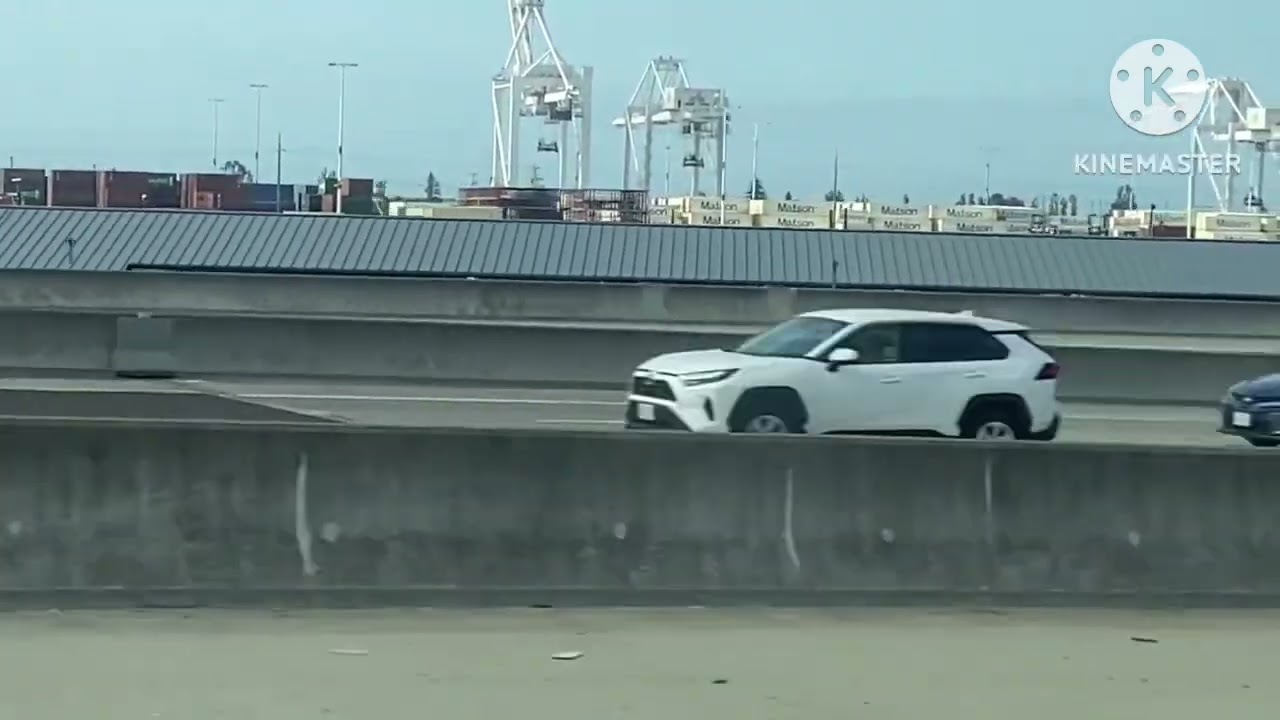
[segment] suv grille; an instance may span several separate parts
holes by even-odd
[[[632,394],[639,396],[668,400],[674,400],[674,394],[669,384],[665,381],[644,377],[634,377],[633,381]]]

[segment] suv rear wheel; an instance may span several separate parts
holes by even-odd
[[[1002,402],[974,404],[966,413],[960,423],[961,436],[965,438],[989,441],[1021,440],[1029,434],[1023,412],[1014,404]]]

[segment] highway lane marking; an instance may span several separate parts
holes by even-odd
[[[571,399],[507,398],[477,398],[455,397],[412,396],[356,395],[298,394],[255,393],[233,393],[232,397],[250,399],[339,401],[362,402],[425,402],[475,404],[521,405],[579,405],[617,407],[623,405],[624,401],[606,401]]]
[[[534,422],[541,424],[587,425],[607,425],[612,426],[625,424],[620,420],[582,419],[538,419]]]

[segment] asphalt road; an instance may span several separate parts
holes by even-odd
[[[120,418],[183,421],[231,421],[247,423],[300,422],[344,422],[376,426],[421,427],[441,426],[505,429],[519,428],[620,430],[625,392],[371,384],[342,384],[310,382],[198,380],[160,381],[61,379],[0,379],[0,417]],[[1065,404],[1063,442],[1109,442],[1244,447],[1244,442],[1217,434],[1215,411],[1204,407]]]
[[[312,720],[420,720],[425,717],[554,719],[607,718],[867,720],[1052,720],[1160,718],[1164,720],[1260,720],[1273,717],[1280,698],[1272,667],[1280,647],[1277,613],[1150,613],[1063,611],[867,611],[686,610],[545,611],[242,612],[44,613],[0,615],[0,660],[5,718]],[[583,652],[577,660],[553,660],[554,653]]]

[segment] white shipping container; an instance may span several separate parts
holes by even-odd
[[[870,216],[860,215],[848,214],[844,216],[837,218],[835,225],[836,229],[852,231],[867,231],[875,229],[874,221]]]
[[[872,220],[874,230],[883,231],[912,232],[927,232],[932,231],[932,220],[922,217],[877,217]]]
[[[741,227],[750,226],[752,218],[749,214],[727,214],[723,218],[719,212],[712,213],[699,212],[695,213],[682,213],[680,219],[683,224],[703,226],[727,226]]]
[[[930,217],[934,219],[949,219],[973,221],[998,221],[1000,217],[998,209],[990,206],[962,205],[942,206],[934,205],[929,208]]]
[[[914,206],[885,204],[877,203],[871,208],[871,215],[880,218],[917,218],[923,221],[928,219],[928,209]]]
[[[454,219],[497,220],[503,219],[503,209],[496,207],[406,204],[397,207],[393,202],[388,214],[406,217],[414,217],[438,219]]]
[[[756,215],[819,215],[828,214],[834,204],[825,202],[812,202],[788,200],[751,200],[749,206],[751,214]]]
[[[1013,232],[1008,229],[1008,224],[997,220],[979,220],[943,218],[932,221],[937,232],[948,233],[993,234]]]
[[[675,218],[675,214],[671,208],[651,208],[647,215],[647,222],[650,224],[672,224]]]
[[[999,219],[1006,221],[1025,221],[1030,222],[1033,217],[1043,214],[1042,210],[1036,208],[1012,206],[997,206]]]
[[[1229,230],[1196,230],[1196,239],[1209,240],[1222,240],[1268,242],[1275,242],[1280,241],[1280,235],[1272,233],[1235,231]]]
[[[836,204],[836,210],[841,213],[871,215],[876,205],[875,203],[867,202],[858,202],[842,202]]]
[[[710,212],[720,213],[722,203],[719,198],[705,197],[684,197],[678,199],[680,211],[687,213]],[[749,214],[749,200],[743,199],[726,198],[723,203],[726,214]]]
[[[1225,231],[1233,231],[1251,233],[1263,232],[1268,229],[1267,217],[1258,214],[1236,213],[1213,213],[1200,213],[1196,219],[1196,230]]]
[[[758,227],[812,229],[816,228],[825,229],[831,229],[829,216],[809,214],[771,214],[754,216],[754,224]]]

